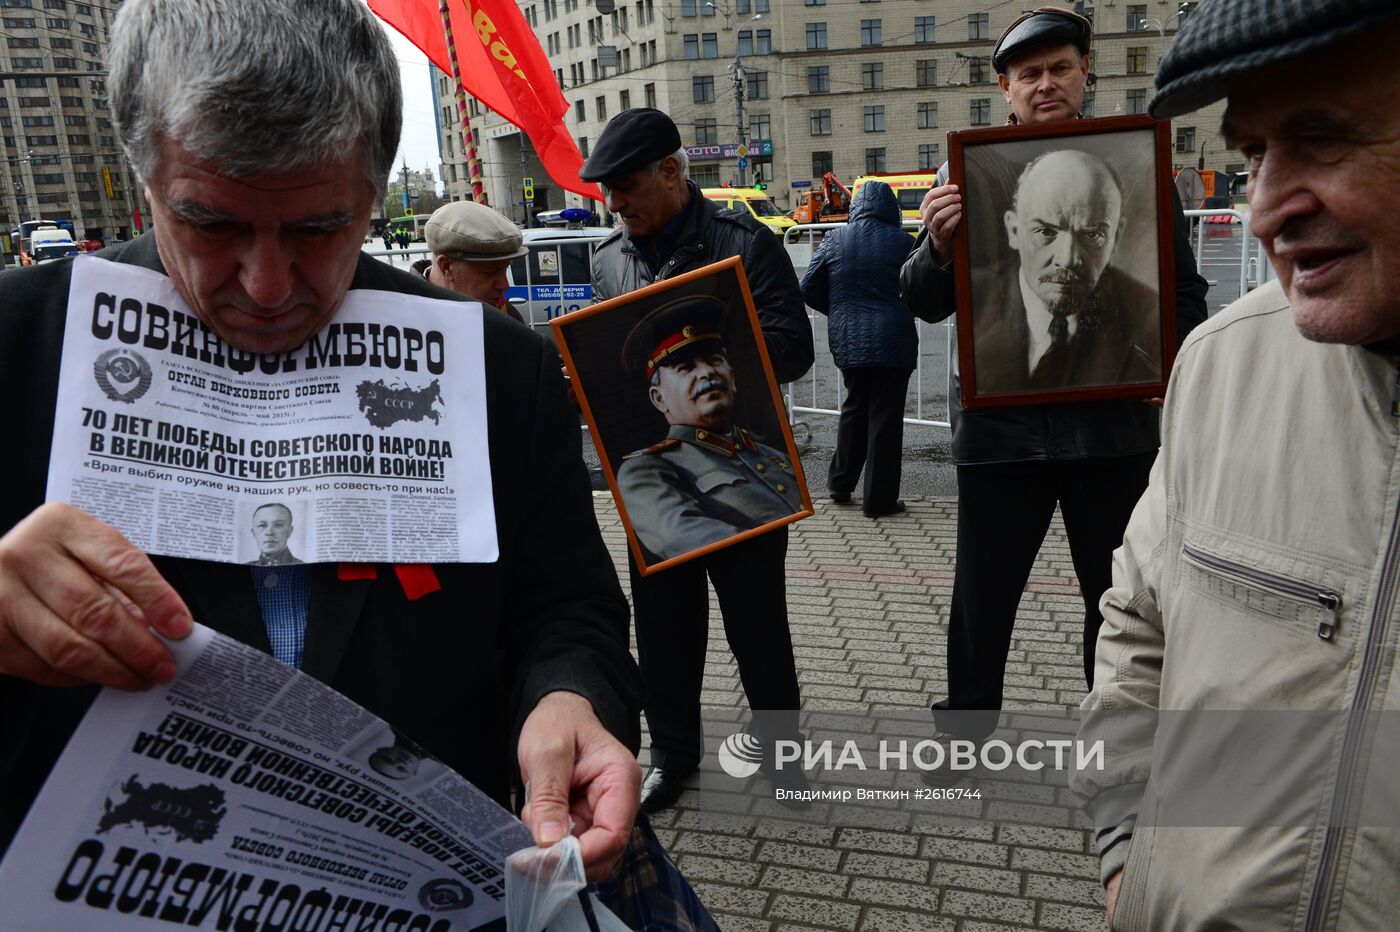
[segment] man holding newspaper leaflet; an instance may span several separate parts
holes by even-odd
[[[399,65],[379,24],[357,0],[135,0],[124,4],[112,30],[109,91],[124,150],[147,189],[156,233],[85,258],[6,274],[0,306],[0,370],[13,403],[0,408],[0,433],[8,447],[0,531],[0,853],[7,847],[52,765],[101,684],[136,691],[172,678],[173,656],[154,634],[182,639],[194,620],[293,663],[368,709],[501,802],[507,802],[513,750],[531,798],[522,815],[537,844],[555,843],[574,827],[591,877],[602,877],[623,851],[637,810],[637,674],[627,646],[627,608],[595,521],[576,426],[552,346],[504,316],[445,302],[446,293],[360,253],[360,246],[396,153],[400,127]],[[238,542],[256,506],[277,500],[295,476],[311,494],[295,504],[302,565],[245,566]],[[68,442],[78,421],[69,387],[97,384],[111,401],[80,447]],[[380,480],[380,467],[416,471],[415,493],[356,498],[338,489],[402,488]],[[414,533],[350,540],[376,513],[386,525],[422,518]],[[179,435],[193,453],[154,470],[129,464],[176,449]],[[214,411],[230,425],[224,435],[190,432],[199,411]],[[342,346],[342,356],[326,351],[331,333],[380,335]],[[114,347],[98,357],[74,355],[74,347],[102,336]],[[403,451],[429,449],[428,435],[446,469]],[[444,338],[435,362],[432,342],[412,343],[437,326]],[[472,482],[446,485],[460,464]],[[222,365],[217,385],[197,368]],[[258,417],[282,431],[273,443]],[[443,558],[444,539],[462,543]]]

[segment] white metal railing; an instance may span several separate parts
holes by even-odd
[[[952,316],[942,323],[930,324],[915,320],[920,350],[914,376],[915,401],[913,414],[903,419],[906,424],[950,428],[947,399],[954,392],[953,369],[957,351]],[[1260,241],[1250,234],[1247,214],[1233,209],[1185,210],[1187,218],[1226,216],[1238,220],[1243,232],[1238,277],[1240,296],[1272,279],[1274,274]],[[925,339],[933,337],[927,330],[934,327],[943,329],[946,392],[941,411],[931,412],[942,415],[942,419],[926,418],[923,392],[925,360],[922,350]],[[783,243],[800,277],[808,264],[823,231],[843,227],[844,223],[797,224],[783,232]],[[835,407],[821,406],[817,372],[811,374],[811,405],[793,404],[791,410],[797,413],[839,416],[844,392],[839,370],[833,368]],[[1198,272],[1202,267],[1206,223],[1195,223],[1195,253]],[[905,229],[916,231],[919,227],[918,221],[904,220]],[[819,315],[809,307],[809,317],[815,326]]]
[[[408,268],[419,258],[431,258],[431,252],[425,243],[413,243],[407,249],[374,247],[367,246],[361,250],[366,254],[382,260],[395,267]]]

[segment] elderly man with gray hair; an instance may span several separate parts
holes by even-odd
[[[0,311],[0,371],[11,394],[29,401],[0,409],[0,433],[10,445],[0,523],[0,729],[7,742],[0,768],[0,851],[7,846],[49,769],[100,685],[136,690],[171,679],[174,659],[154,633],[182,638],[194,620],[289,659],[302,647],[302,668],[372,711],[503,803],[509,802],[513,756],[532,793],[522,815],[539,844],[558,842],[574,822],[590,877],[601,877],[622,852],[633,826],[638,794],[636,669],[628,653],[626,604],[593,515],[576,423],[550,343],[494,313],[482,319],[487,428],[489,448],[499,558],[493,563],[430,566],[438,588],[423,595],[386,565],[366,579],[327,564],[273,567],[286,597],[265,601],[266,569],[145,555],[110,526],[76,508],[44,499],[72,262],[63,260],[8,274]],[[252,354],[284,354],[331,322],[351,288],[441,299],[444,292],[360,252],[373,208],[381,200],[400,134],[399,65],[381,25],[359,0],[128,0],[112,25],[109,89],[120,138],[153,207],[154,235],[103,250],[104,259],[165,273],[195,316],[221,341]]]
[[[518,321],[520,314],[505,303],[505,291],[510,285],[508,273],[512,260],[527,255],[522,234],[515,224],[488,206],[470,201],[446,204],[433,213],[425,225],[425,238],[434,257],[425,277],[435,284],[504,311]]]

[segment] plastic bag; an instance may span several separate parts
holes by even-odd
[[[507,929],[512,932],[630,932],[629,928],[590,893],[580,895],[587,885],[577,838],[570,836],[548,848],[530,847],[512,854],[506,860],[506,901]]]

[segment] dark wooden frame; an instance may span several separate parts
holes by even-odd
[[[736,256],[553,319],[550,323],[573,386],[574,393],[594,440],[600,462],[626,532],[631,552],[643,576],[689,561],[812,515],[814,510],[781,392],[763,339],[757,313],[741,260]],[[768,389],[768,395],[801,496],[802,508],[792,514],[671,558],[648,562],[648,553],[639,542],[618,485],[617,476],[597,414],[611,392],[603,390],[605,379],[582,376],[565,331],[576,328],[601,314],[630,314],[633,324],[657,305],[656,297],[710,277],[733,274],[737,292],[743,296],[744,312],[729,307],[730,343],[740,329],[751,338],[762,368],[761,378]],[[758,374],[748,370],[743,378],[751,383],[758,379]],[[610,380],[615,383],[626,378],[619,368]],[[619,345],[608,347],[614,356],[622,349]]]
[[[1158,283],[1161,333],[1161,381],[1149,383],[1139,382],[1111,385],[1014,392],[983,392],[978,389],[974,353],[974,302],[971,268],[976,258],[970,255],[969,217],[966,208],[954,235],[954,272],[956,280],[959,369],[962,408],[968,410],[998,406],[1123,398],[1152,398],[1164,395],[1176,351],[1175,310],[1174,227],[1171,192],[1170,124],[1144,115],[1133,115],[1084,120],[1069,120],[949,133],[949,181],[966,192],[965,149],[1002,143],[1061,139],[1130,131],[1153,131],[1158,244]]]

